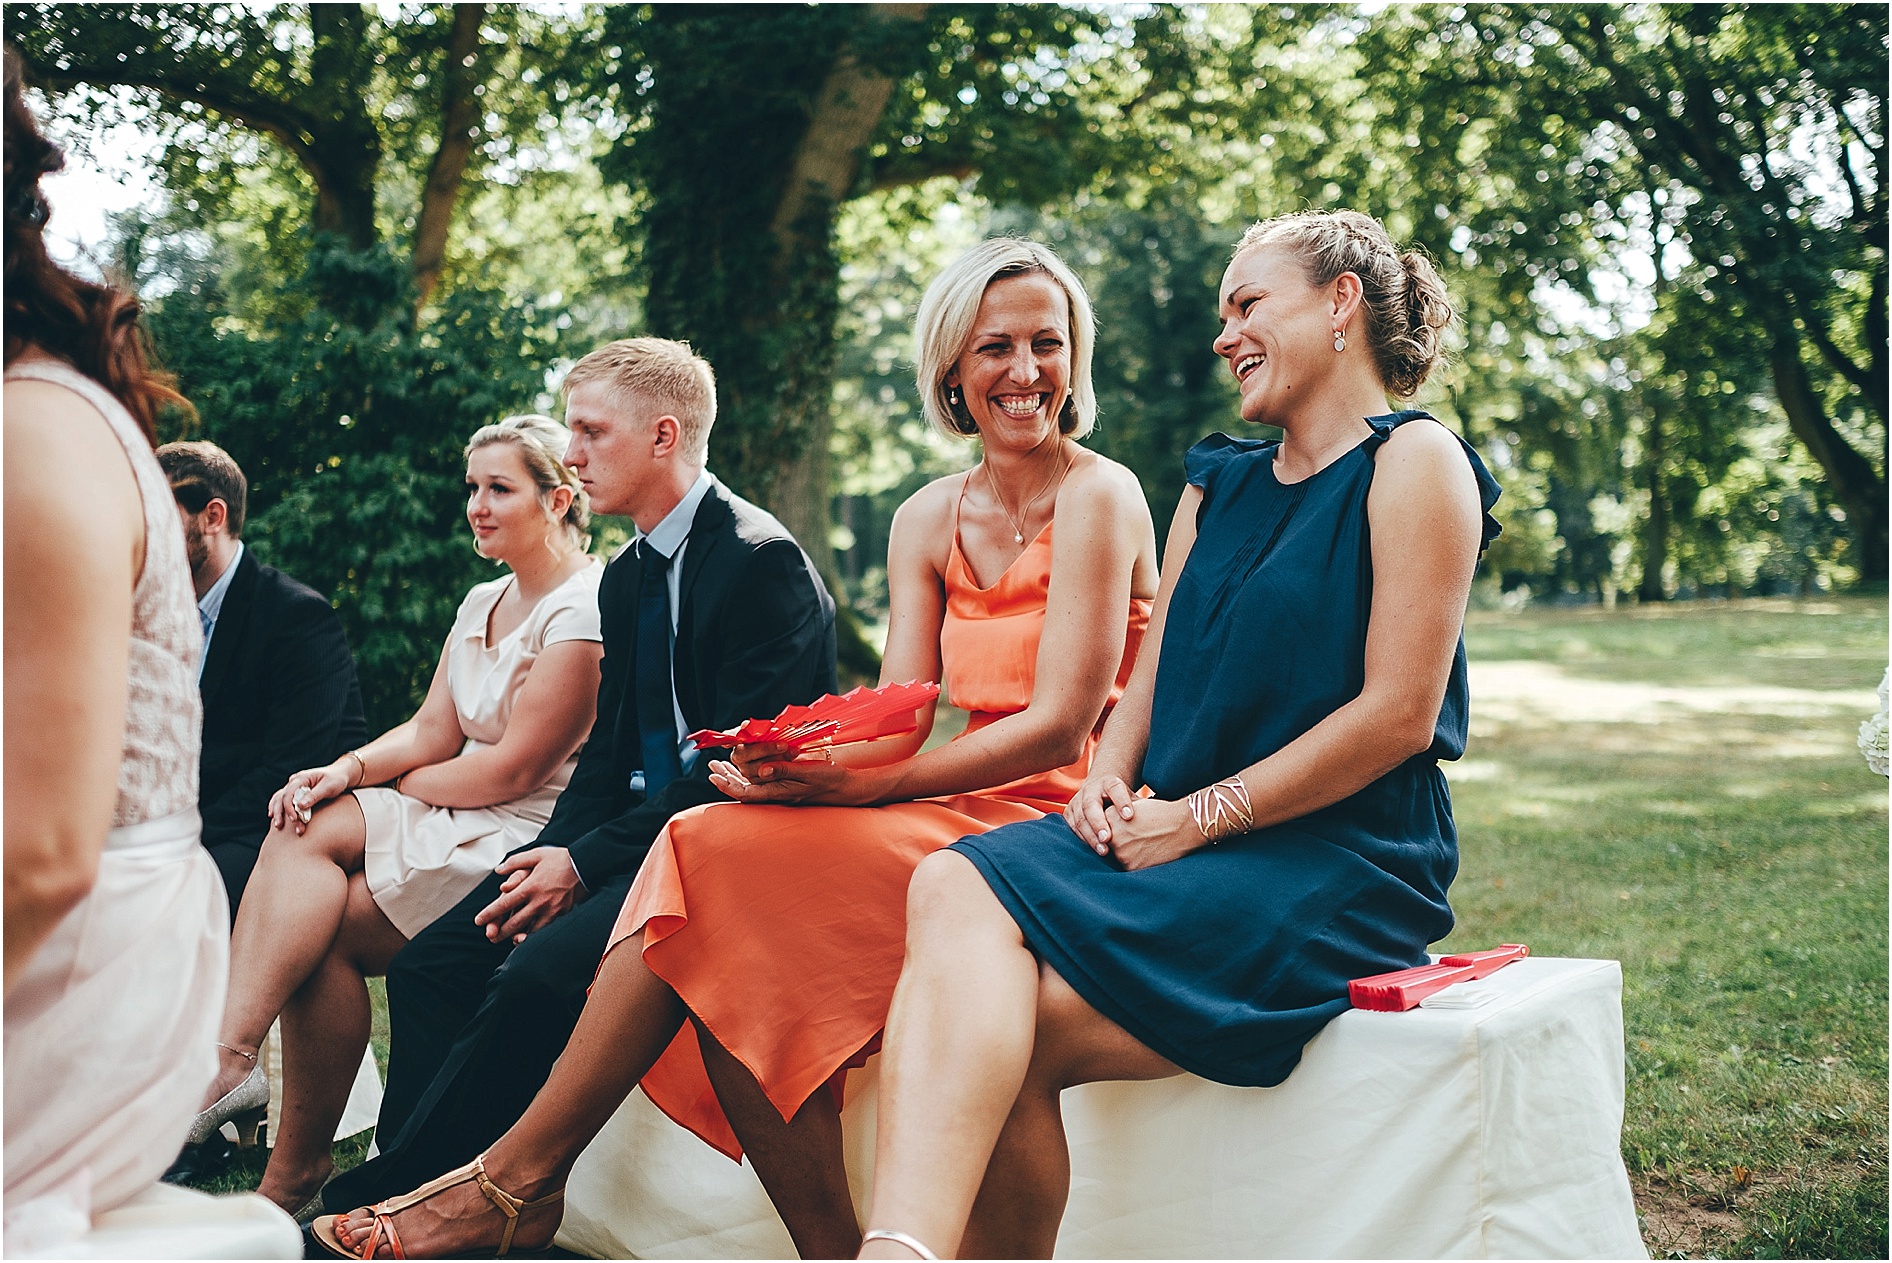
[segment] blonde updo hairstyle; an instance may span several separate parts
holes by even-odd
[[[982,298],[994,282],[1015,276],[1046,275],[1065,292],[1069,305],[1071,367],[1069,395],[1058,417],[1061,434],[1080,439],[1090,432],[1096,419],[1096,399],[1091,377],[1095,324],[1091,304],[1082,282],[1054,252],[1037,242],[1016,238],[995,238],[977,245],[948,266],[929,286],[919,305],[915,328],[916,380],[927,422],[955,439],[976,436],[978,429],[964,403],[952,403],[945,380],[970,342]]]
[[[553,492],[560,486],[571,488],[573,496],[559,523],[572,545],[581,552],[590,547],[588,499],[574,471],[562,462],[571,437],[569,430],[553,418],[538,414],[512,415],[475,431],[465,449],[468,459],[478,449],[498,443],[516,447],[527,471],[538,488],[540,502],[550,517]]]
[[[1264,246],[1286,248],[1299,259],[1311,286],[1326,287],[1345,271],[1354,273],[1362,284],[1367,343],[1384,387],[1393,398],[1409,398],[1418,391],[1435,365],[1444,357],[1443,335],[1455,316],[1449,295],[1429,257],[1418,249],[1399,250],[1383,226],[1372,217],[1352,210],[1299,212],[1251,225],[1235,248],[1235,257]]]

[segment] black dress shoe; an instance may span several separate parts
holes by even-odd
[[[213,1180],[224,1172],[235,1151],[235,1146],[220,1134],[215,1134],[203,1144],[185,1146],[161,1178],[162,1182],[184,1186],[193,1186]]]

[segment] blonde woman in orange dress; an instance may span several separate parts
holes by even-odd
[[[715,769],[716,784],[736,802],[684,811],[660,834],[629,896],[576,1031],[554,1074],[518,1123],[470,1165],[370,1211],[317,1222],[317,1233],[340,1254],[426,1256],[550,1243],[564,1184],[578,1155],[638,1083],[663,1111],[733,1159],[747,1153],[804,1258],[850,1256],[861,1242],[842,1159],[837,1090],[845,1069],[876,1047],[902,963],[907,881],[921,859],[966,835],[1059,812],[1083,781],[1097,734],[1133,663],[1158,581],[1153,528],[1138,482],[1128,470],[1077,445],[1093,422],[1091,312],[1080,282],[1050,250],[1029,241],[990,240],[962,257],[929,287],[917,319],[919,382],[928,419],[952,435],[982,440],[980,464],[923,488],[896,513],[889,546],[890,624],[882,681],[941,680],[947,698],[973,715],[960,738],[921,754],[931,717],[911,736],[789,758],[779,747],[745,747]]]

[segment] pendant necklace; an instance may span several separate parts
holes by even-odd
[[[1013,529],[1015,542],[1021,545],[1026,542],[1021,518],[1028,521],[1030,511],[1039,499],[1063,474],[1066,463],[1060,438],[1060,454],[1053,467],[1052,473],[1021,509],[1021,517],[1013,517],[998,487],[989,462],[983,462],[989,484],[1002,512]]]

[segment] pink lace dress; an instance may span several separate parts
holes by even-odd
[[[196,674],[202,643],[180,521],[157,459],[131,416],[104,387],[62,363],[29,359],[6,369],[6,380],[34,379],[62,386],[90,403],[110,424],[132,464],[141,498],[146,535],[145,562],[133,594],[128,707],[114,814],[94,887],[37,951],[4,1007],[4,1226],[6,1254],[53,1253],[89,1229],[91,1215],[119,1206],[154,1183],[175,1156],[215,1071],[214,1045],[227,985],[228,913],[217,869],[198,842],[197,785],[201,716]]]

